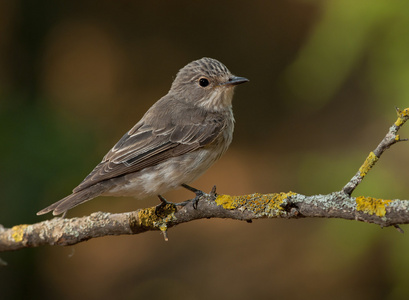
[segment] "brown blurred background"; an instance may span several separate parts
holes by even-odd
[[[395,119],[394,107],[409,108],[409,2],[397,0],[355,0],[195,1],[58,1],[1,0],[0,8],[0,224],[9,227],[17,224],[38,222],[52,216],[36,217],[37,211],[68,194],[92,169],[119,138],[138,121],[148,107],[167,92],[177,71],[190,61],[206,56],[220,59],[234,74],[250,78],[250,83],[237,88],[234,103],[236,122],[235,138],[227,154],[193,185],[207,191],[216,183],[219,193],[239,194],[293,191],[305,194],[318,194],[339,190],[355,173],[367,155],[383,137]],[[101,238],[71,247],[45,247],[0,254],[10,265],[0,269],[0,299],[275,299],[408,299],[409,238],[393,229],[343,220],[262,220],[251,223],[215,219],[194,222],[171,229],[167,243],[157,231],[141,235]],[[354,195],[409,199],[409,145],[401,143],[388,150]],[[158,199],[99,198],[69,211],[68,217],[81,216],[96,211],[124,212],[158,204]],[[165,194],[170,201],[181,201],[193,196],[185,190]],[[409,137],[409,130],[403,127],[402,136]]]

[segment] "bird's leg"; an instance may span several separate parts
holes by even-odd
[[[158,196],[158,197],[161,202],[161,203],[156,206],[155,210],[155,214],[157,215],[167,206],[165,205],[178,206],[182,206],[182,207],[191,202],[193,200],[189,200],[178,203],[175,203],[167,201],[163,196],[159,195]]]
[[[187,201],[182,202],[178,203],[175,203],[167,201],[163,196],[159,195],[158,196],[159,200],[160,198],[161,203],[156,206],[158,208],[156,209],[161,208],[162,208],[167,205],[169,204],[172,205],[179,206],[183,206],[187,204],[189,202]]]
[[[167,201],[163,196],[159,195],[158,196],[158,197],[161,202],[162,203],[157,206],[164,206],[168,204],[169,204],[171,203]]]
[[[194,192],[197,195],[192,199],[181,203],[184,203],[184,205],[188,202],[192,202],[193,204],[194,209],[197,209],[198,202],[201,197],[205,195],[206,194],[202,191],[190,186],[186,184],[181,184],[181,186],[190,191]],[[214,186],[211,191],[210,194],[210,195],[214,197],[216,194],[216,186]]]
[[[198,202],[201,197],[205,194],[203,191],[197,189],[186,184],[181,184],[181,186],[190,191],[196,194],[195,198],[191,199],[189,202],[191,201],[194,209],[197,209]]]
[[[169,205],[174,205],[176,204],[167,201],[163,196],[159,195],[158,196],[158,197],[161,202],[161,203],[156,206],[155,211],[155,213],[158,217],[162,210],[163,211],[166,206],[166,205],[171,204]]]
[[[159,195],[158,196],[158,197],[161,202],[160,204],[156,206],[155,213],[157,215],[159,214],[161,210],[163,210],[166,205],[169,205],[182,206],[182,207],[189,203],[193,202],[193,209],[197,209],[198,202],[200,198],[207,194],[202,191],[186,184],[184,184],[180,185],[190,191],[194,192],[196,194],[195,198],[178,203],[173,203],[166,200],[163,196]],[[209,194],[212,198],[216,198],[216,185],[214,185],[210,193]]]

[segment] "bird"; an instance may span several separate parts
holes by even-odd
[[[232,109],[232,101],[234,89],[237,85],[250,81],[246,78],[233,75],[224,64],[215,59],[205,57],[191,62],[179,70],[168,93],[151,106],[143,116],[113,147],[85,179],[66,197],[37,212],[38,216],[52,211],[53,215],[64,214],[69,210],[76,206],[99,196],[130,196],[140,199],[152,196],[158,196],[161,202],[167,201],[161,196],[168,191],[182,187],[195,192],[197,196],[204,192],[188,185],[200,176],[216,161],[224,154],[232,141],[235,122]]]

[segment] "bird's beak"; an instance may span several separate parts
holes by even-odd
[[[223,83],[222,84],[222,85],[227,86],[233,86],[244,83],[249,81],[248,79],[243,77],[234,76],[230,78],[229,79],[229,80]]]

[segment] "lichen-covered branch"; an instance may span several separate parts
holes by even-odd
[[[396,108],[397,113],[398,117],[396,121],[390,128],[388,132],[384,138],[379,144],[374,151],[370,152],[370,153],[363,164],[358,171],[350,181],[344,186],[343,190],[346,194],[351,195],[354,190],[363,179],[370,170],[376,163],[385,150],[394,144],[401,141],[407,141],[407,139],[401,139],[397,133],[409,118],[409,107],[401,111],[400,109]]]
[[[264,218],[339,218],[376,224],[383,227],[394,226],[398,228],[398,224],[409,224],[409,200],[393,200],[377,199],[370,197],[351,197],[352,192],[374,165],[384,151],[397,142],[402,140],[397,133],[400,128],[409,118],[409,108],[402,111],[398,110],[398,119],[378,146],[368,157],[355,176],[345,186],[342,190],[325,195],[306,196],[292,192],[285,193],[255,194],[240,196],[218,195],[212,193],[203,195],[194,209],[192,201],[183,206],[178,206],[169,203],[162,207],[153,207],[125,213],[117,214],[98,212],[85,217],[68,219],[64,218],[57,218],[29,225],[18,225],[11,228],[5,228],[0,225],[0,252],[16,250],[29,247],[36,247],[44,245],[59,245],[64,246],[76,244],[93,238],[111,235],[137,234],[153,230],[161,231],[167,240],[167,229],[177,225],[199,219],[208,218],[225,218],[248,221]]]
[[[356,220],[379,225],[383,227],[409,223],[409,201],[403,200],[385,200],[366,197],[351,197],[341,191],[325,195],[307,196],[291,192],[274,194],[255,194],[240,196],[219,195],[215,197],[210,195],[204,195],[196,208],[190,203],[181,208],[168,204],[162,211],[157,212],[155,207],[125,213],[117,214],[98,212],[85,217],[68,219],[62,218],[56,218],[30,225],[20,225],[7,229],[0,229],[0,252],[45,245],[59,245],[63,246],[76,244],[93,238],[111,235],[137,234],[154,230],[162,231],[166,235],[167,229],[185,222],[206,218],[225,218],[250,221],[254,219],[269,218],[340,218],[350,220]]]

